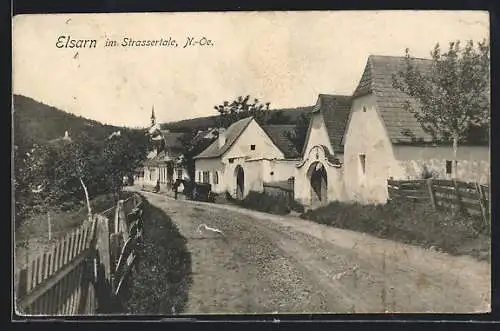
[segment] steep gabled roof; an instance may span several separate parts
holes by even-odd
[[[329,139],[334,152],[341,153],[343,152],[342,140],[345,132],[350,111],[352,98],[350,96],[319,94],[316,105],[312,108],[312,113],[321,113],[324,121]],[[312,123],[310,123],[306,140],[306,142],[309,138]],[[304,144],[304,149],[306,148],[306,144]]]
[[[417,120],[414,115],[404,108],[404,103],[409,102],[414,107],[418,107],[417,101],[406,94],[393,87],[392,82],[392,76],[405,68],[406,63],[404,57],[384,56],[371,55],[368,59],[363,73],[359,83],[352,97],[359,97],[371,93],[375,98],[376,105],[383,122],[387,130],[390,140],[394,143],[428,142],[432,141],[432,137],[424,131],[421,125]],[[427,59],[411,59],[413,65],[418,69],[425,72],[431,68],[432,61]]]
[[[287,132],[293,132],[296,125],[267,125],[262,127],[265,132],[266,132],[273,142],[283,153],[286,158],[296,158],[300,156],[300,154],[293,143],[286,135]]]
[[[234,123],[224,132],[225,138],[225,143],[220,149],[218,139],[217,139],[202,152],[195,157],[195,159],[202,158],[215,158],[220,157],[227,152],[243,132],[253,119],[253,117],[248,117],[238,121]]]

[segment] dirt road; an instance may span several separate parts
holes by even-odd
[[[464,313],[489,311],[490,295],[490,264],[476,261],[467,257],[455,257],[354,232],[333,228],[292,217],[281,217],[229,206],[187,201],[177,201],[162,195],[142,193],[153,205],[165,211],[178,227],[181,234],[187,238],[192,260],[193,283],[188,294],[188,303],[184,313],[191,314],[218,313],[336,313],[411,312]],[[224,238],[211,233],[200,234],[196,230],[201,223],[222,230],[225,234]]]

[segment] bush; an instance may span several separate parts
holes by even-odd
[[[433,246],[446,252],[453,254],[463,253],[462,247],[472,241],[476,241],[481,237],[489,235],[489,227],[485,227],[480,217],[470,216],[443,211],[435,211],[429,204],[402,200],[391,201],[385,205],[363,205],[356,203],[346,203],[334,202],[324,207],[304,213],[301,217],[323,224],[346,229],[368,233],[376,236],[406,243],[429,247]],[[489,246],[485,243],[482,248],[489,250]]]
[[[263,193],[251,191],[243,200],[235,202],[239,205],[246,208],[268,213],[282,215],[288,214],[291,210],[287,203],[282,199]]]
[[[224,195],[227,202],[228,201],[233,201],[234,199],[228,191],[225,191]]]
[[[296,212],[300,213],[304,213],[305,209],[303,205],[297,201],[296,200],[292,200],[289,204],[290,209]]]

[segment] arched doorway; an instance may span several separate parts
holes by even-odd
[[[318,162],[314,162],[310,167],[308,171],[308,176],[310,184],[311,204],[312,208],[326,204],[328,200],[327,194],[328,190],[328,186],[327,175],[326,170],[322,163]]]
[[[244,172],[243,168],[239,165],[235,168],[236,188],[236,198],[241,200],[244,196]]]

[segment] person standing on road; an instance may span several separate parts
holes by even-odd
[[[160,190],[160,182],[158,178],[154,191],[156,193],[158,193]]]
[[[179,185],[180,181],[181,180],[177,180],[174,184],[173,188],[174,190],[174,196],[175,200],[177,200],[178,190]]]

